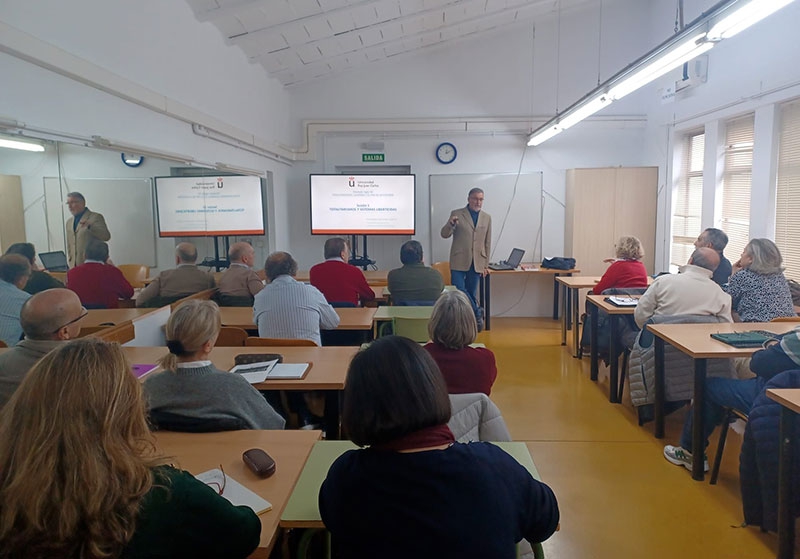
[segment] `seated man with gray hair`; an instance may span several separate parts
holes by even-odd
[[[403,266],[392,270],[388,273],[388,285],[394,305],[417,304],[433,305],[444,289],[444,280],[438,271],[424,265],[423,260],[423,247],[417,240],[411,240],[402,244],[400,252],[400,259]]]
[[[229,267],[222,275],[219,281],[219,290],[218,297],[220,306],[252,306],[254,296],[264,288],[264,284],[252,267],[255,261],[255,252],[252,246],[246,242],[237,242],[230,246],[228,253]]]
[[[0,409],[8,401],[19,385],[30,368],[51,350],[71,339],[78,337],[80,330],[80,322],[88,314],[76,294],[69,289],[57,288],[39,292],[28,299],[22,307],[19,321],[26,337],[10,350],[0,355]]]
[[[86,246],[84,262],[70,269],[67,273],[67,287],[78,294],[84,306],[91,309],[113,309],[118,308],[120,299],[127,300],[132,298],[134,290],[120,270],[114,266],[109,257],[109,249],[107,243],[92,238]]]
[[[0,340],[10,347],[15,345],[21,338],[23,332],[20,323],[20,312],[24,303],[31,295],[22,290],[31,276],[31,265],[26,257],[16,254],[8,254],[0,257]]]
[[[156,307],[174,302],[184,297],[215,287],[215,281],[213,275],[209,272],[205,272],[199,269],[196,264],[198,253],[194,244],[187,242],[181,242],[176,247],[176,268],[164,271],[140,293],[136,301],[136,307]]]

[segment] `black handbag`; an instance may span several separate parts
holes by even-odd
[[[575,258],[565,257],[554,257],[552,258],[545,258],[541,264],[541,268],[551,269],[566,270],[570,270],[575,268],[576,262]]]

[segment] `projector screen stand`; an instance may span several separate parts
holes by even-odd
[[[229,263],[227,256],[229,249],[229,237],[227,236],[219,237],[221,236],[214,236],[214,248],[215,256],[213,260],[207,257],[198,265],[206,267],[214,267],[216,272],[229,267]],[[220,239],[223,239],[223,253],[225,257],[224,259],[220,259]]]
[[[357,235],[351,235],[351,256],[349,260],[349,264],[359,267],[366,271],[370,265],[375,265],[375,261],[369,258],[367,252],[367,235],[362,235],[363,241],[363,256],[358,256],[358,250]]]

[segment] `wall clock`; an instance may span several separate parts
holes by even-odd
[[[454,144],[447,142],[442,142],[436,149],[436,157],[439,162],[443,164],[450,164],[456,159],[457,155],[457,150]]]

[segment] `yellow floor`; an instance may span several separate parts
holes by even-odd
[[[547,559],[692,558],[732,558],[765,559],[776,556],[777,537],[752,527],[738,527],[743,521],[738,484],[738,457],[742,437],[730,431],[718,485],[692,481],[689,470],[668,463],[662,456],[663,444],[677,444],[685,410],[668,416],[665,440],[654,439],[652,422],[640,428],[626,391],[622,404],[609,404],[607,370],[601,367],[599,382],[589,381],[589,359],[575,360],[569,348],[560,345],[560,323],[549,319],[493,318],[491,331],[480,334],[479,339],[496,354],[499,373],[491,397],[500,408],[514,439],[527,442],[543,480],[554,489],[561,507],[561,530],[544,544]],[[716,446],[716,434],[708,450],[712,459]]]

